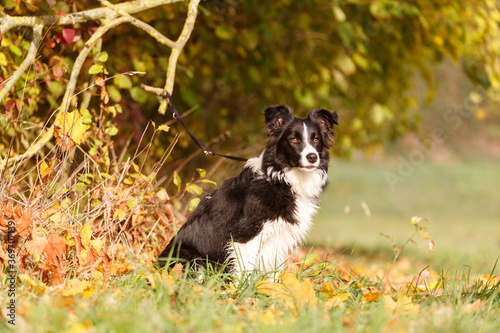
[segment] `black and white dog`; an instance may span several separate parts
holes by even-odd
[[[228,270],[237,275],[256,269],[270,271],[280,267],[286,260],[291,250],[303,241],[312,224],[312,218],[318,207],[319,202],[318,197],[327,184],[327,173],[329,158],[329,150],[332,145],[334,133],[333,126],[338,124],[338,113],[323,109],[311,111],[306,119],[295,118],[291,109],[283,105],[268,107],[264,112],[266,121],[267,145],[265,151],[258,157],[249,159],[239,176],[224,181],[219,189],[204,197],[196,209],[160,255],[160,258],[178,258],[205,266],[206,261],[227,264]],[[165,265],[163,259],[159,265]]]

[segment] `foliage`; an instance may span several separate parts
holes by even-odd
[[[263,3],[252,1],[240,2],[229,0],[225,2],[205,2],[200,5],[200,13],[191,39],[180,58],[175,98],[180,110],[199,106],[189,121],[191,128],[207,141],[230,127],[235,135],[233,141],[239,144],[243,137],[252,144],[256,142],[248,134],[261,132],[261,120],[257,112],[270,104],[287,103],[298,108],[299,113],[317,105],[341,110],[343,124],[336,152],[349,153],[353,147],[372,147],[398,137],[418,127],[419,111],[411,87],[415,72],[421,74],[430,84],[429,98],[433,96],[432,65],[447,57],[461,63],[471,80],[489,90],[494,97],[498,92],[500,76],[499,13],[496,1],[442,1],[432,4],[427,1],[402,2],[387,0],[367,1],[275,1]],[[102,48],[104,53],[94,50],[94,60],[84,62],[84,72],[78,80],[78,90],[89,89],[92,74],[102,77],[101,94],[107,95],[104,106],[120,105],[125,112],[114,119],[124,129],[141,133],[148,118],[161,119],[155,114],[158,104],[158,97],[141,89],[141,82],[161,87],[169,60],[169,51],[144,32],[128,25],[121,25],[107,32]],[[32,124],[40,125],[48,121],[52,110],[57,109],[74,64],[75,55],[98,26],[95,21],[46,29],[37,60],[4,101],[7,111],[0,120],[8,135],[2,137],[1,147],[7,148],[15,130],[15,151],[23,152],[34,138],[33,131],[26,130]],[[1,80],[6,80],[20,64],[29,48],[30,33],[18,27],[2,36],[0,59],[2,66]],[[3,0],[6,13],[13,15],[61,15],[95,7],[92,1],[64,2],[12,2]],[[170,36],[179,35],[186,5],[174,4],[136,14],[138,18]],[[20,112],[20,123],[13,127],[13,110]],[[147,73],[145,77],[120,75],[131,72]],[[98,107],[101,101],[94,99],[89,110]],[[132,144],[138,144],[141,135],[136,133]],[[188,140],[181,140],[181,147],[187,148]],[[118,136],[120,144],[127,139]]]
[[[391,263],[380,260],[363,263],[330,250],[317,249],[299,252],[278,281],[273,282],[258,274],[237,285],[224,284],[225,276],[216,272],[206,272],[203,284],[192,278],[178,265],[172,271],[154,272],[150,266],[142,266],[135,272],[112,278],[107,288],[98,280],[71,279],[58,288],[51,288],[23,273],[20,278],[16,327],[19,331],[107,331],[134,332],[138,330],[149,331],[203,331],[207,332],[262,331],[314,332],[346,329],[356,331],[406,331],[413,328],[422,331],[448,331],[459,328],[463,332],[496,332],[499,323],[498,308],[500,300],[498,276],[482,275],[475,276],[466,271],[445,275],[426,268],[415,276],[411,271],[408,258],[401,259],[394,268],[394,273],[386,283],[380,283],[385,270]],[[0,293],[0,302],[6,305],[6,293]],[[412,260],[412,264],[418,266],[420,262]],[[7,323],[1,322],[0,327],[5,327]]]
[[[276,102],[298,105],[299,112],[318,105],[343,109],[343,128],[337,150],[346,154],[355,146],[374,146],[385,140],[395,138],[418,126],[418,113],[408,91],[415,71],[431,82],[430,67],[446,56],[462,62],[470,78],[496,94],[499,83],[498,9],[494,1],[445,1],[435,5],[424,1],[339,1],[203,2],[191,40],[180,53],[194,25],[193,7],[179,1],[139,1],[114,4],[101,0],[95,19],[82,18],[80,11],[99,6],[93,1],[2,1],[0,57],[1,110],[0,163],[0,271],[11,269],[9,259],[14,245],[21,298],[30,300],[20,313],[20,318],[30,318],[19,326],[26,331],[45,303],[57,305],[41,312],[60,330],[104,326],[114,320],[81,309],[99,304],[106,308],[104,316],[116,314],[110,308],[124,299],[141,302],[145,308],[158,305],[167,322],[160,321],[163,328],[201,327],[192,321],[192,308],[222,306],[213,310],[235,318],[265,326],[284,322],[283,318],[299,321],[306,313],[320,318],[332,315],[343,319],[334,324],[349,326],[353,312],[376,307],[386,314],[410,312],[445,292],[464,303],[474,300],[474,311],[497,304],[498,278],[486,276],[486,284],[465,284],[450,290],[435,273],[422,273],[415,279],[394,280],[395,268],[387,278],[333,262],[306,257],[302,264],[292,263],[279,283],[254,276],[232,288],[221,284],[220,275],[208,276],[201,286],[178,269],[171,273],[154,271],[152,263],[178,227],[178,216],[195,208],[206,187],[212,187],[211,172],[200,168],[188,172],[184,168],[196,153],[183,160],[190,142],[161,115],[166,101],[163,96],[178,69],[174,100],[185,109],[195,110],[189,126],[195,133],[205,133],[205,139],[222,140],[230,124],[235,133],[234,144],[255,142],[250,135],[262,129],[256,111]],[[166,4],[153,10],[123,10],[125,5]],[[164,86],[158,96],[143,88],[142,82],[155,87]],[[27,21],[10,29],[12,17]],[[72,320],[64,322],[58,316],[69,311]],[[160,34],[181,37],[175,42]],[[180,199],[191,202],[183,211]],[[2,288],[7,288],[6,276],[2,274]],[[37,19],[46,20],[44,24],[31,24]],[[7,296],[0,293],[2,305]],[[166,182],[166,189],[156,186]]]

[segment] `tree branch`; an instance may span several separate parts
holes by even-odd
[[[148,24],[131,16],[131,15],[126,12],[122,10],[116,5],[111,4],[108,0],[99,0],[103,5],[114,10],[116,12],[123,16],[130,17],[133,19],[130,23],[146,32],[160,43],[172,48],[176,46],[175,42],[166,37],[154,28]]]
[[[180,53],[184,47],[190,36],[193,30],[197,15],[198,11],[198,5],[201,0],[191,0],[188,7],[188,12],[186,20],[181,34],[175,43],[176,45],[172,50],[170,55],[169,60],[167,71],[166,82],[164,88],[169,94],[172,94],[174,83],[176,67],[178,58]],[[166,111],[168,103],[168,99],[163,99],[160,104],[158,112],[163,115]]]
[[[109,30],[123,23],[130,23],[145,31],[159,42],[172,48],[168,66],[165,87],[162,91],[172,93],[174,83],[177,60],[180,53],[191,35],[197,16],[199,0],[191,0],[188,7],[188,14],[181,33],[176,43],[169,39],[147,24],[135,18],[129,14],[163,5],[177,2],[182,0],[140,0],[114,5],[105,0],[100,0],[106,7],[79,12],[71,15],[57,16],[23,17],[13,17],[2,13],[2,22],[0,26],[2,34],[12,28],[18,26],[34,26],[34,37],[28,55],[19,68],[9,80],[2,91],[0,97],[1,101],[26,69],[35,59],[37,47],[41,39],[41,35],[44,25],[65,25],[105,19],[103,23],[85,44],[74,63],[64,96],[56,116],[63,112],[67,112],[75,89],[78,77],[85,61],[96,42]],[[52,124],[24,154],[0,161],[0,171],[9,164],[31,157],[53,138],[54,128]],[[165,98],[160,104],[159,111],[162,115],[166,112],[167,102]]]
[[[6,81],[2,83],[4,89],[0,91],[0,101],[2,101],[21,76],[28,68],[32,64],[35,59],[37,52],[39,44],[41,40],[43,25],[36,24],[33,28],[33,37],[28,53],[26,57],[19,67]]]
[[[42,25],[46,26],[55,25],[69,25],[91,21],[95,21],[103,19],[113,19],[119,16],[116,11],[110,8],[104,7],[97,8],[60,16],[11,16],[5,14],[2,18],[2,22],[0,25],[0,32],[3,34],[13,28],[20,26],[29,26]],[[113,5],[124,13],[132,14],[163,5],[178,2],[183,0],[137,0]]]

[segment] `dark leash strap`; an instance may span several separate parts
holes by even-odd
[[[216,153],[209,148],[204,144],[195,136],[189,131],[182,118],[176,109],[174,105],[173,100],[170,94],[165,91],[166,96],[169,100],[169,106],[176,119],[180,122],[191,139],[204,153],[209,155],[222,157],[228,159],[245,162],[247,161],[247,159],[239,157],[228,155],[220,154]]]

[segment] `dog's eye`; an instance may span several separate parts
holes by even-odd
[[[296,138],[292,138],[291,141],[293,143],[299,143],[299,140]]]
[[[314,143],[318,143],[319,141],[319,139],[318,138],[314,138],[313,141]]]

